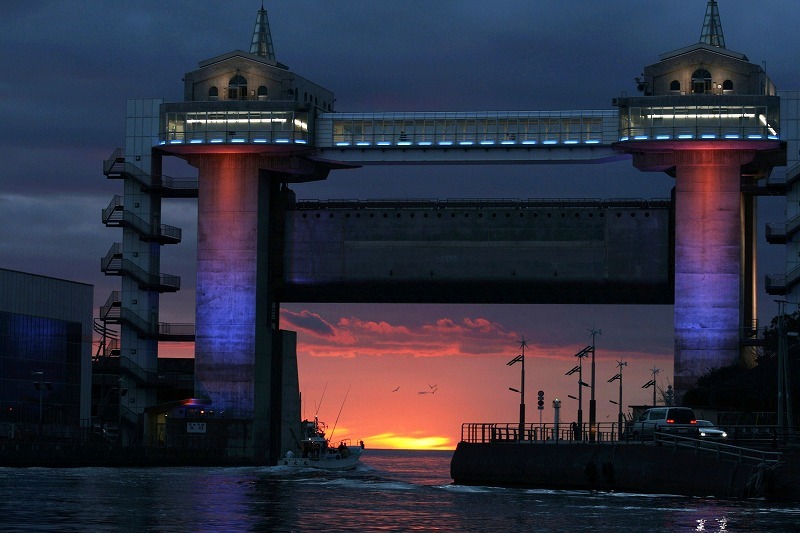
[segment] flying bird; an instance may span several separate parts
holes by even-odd
[[[392,392],[397,392],[399,390],[400,386],[398,386],[398,387],[392,390]]]

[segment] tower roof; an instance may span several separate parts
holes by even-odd
[[[267,14],[262,2],[261,8],[258,12],[254,30],[250,49],[250,53],[266,58],[271,61],[276,61]]]
[[[700,39],[700,43],[709,45],[721,48],[725,48],[725,43],[716,0],[709,0],[707,6],[704,22]]]

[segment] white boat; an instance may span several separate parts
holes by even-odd
[[[348,439],[343,440],[334,446],[325,435],[326,426],[315,418],[313,422],[305,419],[301,424],[301,437],[299,441],[300,449],[299,455],[289,450],[284,457],[279,460],[279,465],[306,468],[316,468],[330,470],[350,470],[355,468],[359,461],[364,445],[362,440],[357,446],[351,445]]]

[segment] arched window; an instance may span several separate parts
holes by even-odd
[[[243,76],[236,74],[230,81],[228,87],[228,100],[247,100],[247,81]]]
[[[681,87],[681,83],[677,80],[673,80],[670,84],[670,91],[680,91]]]
[[[692,75],[692,93],[697,94],[705,94],[711,92],[711,76],[710,72],[704,69],[697,69]]]
[[[267,100],[268,92],[267,87],[262,85],[258,87],[257,92],[257,98],[260,102],[261,101]]]
[[[208,91],[208,99],[211,100],[218,100],[219,92],[217,87],[215,86],[211,86]]]
[[[732,92],[733,92],[733,83],[732,81],[728,79],[723,82],[722,86],[723,92],[727,93]]]

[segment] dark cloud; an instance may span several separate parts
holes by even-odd
[[[4,267],[95,283],[98,303],[105,302],[108,287],[119,279],[103,277],[98,260],[120,234],[101,225],[99,212],[122,187],[102,176],[102,160],[124,143],[126,100],[133,98],[181,99],[183,73],[196,69],[198,62],[235,49],[247,50],[260,1],[189,0],[118,2],[79,0],[68,2],[3,2],[0,6],[0,70],[0,120],[5,132],[0,138],[0,242]],[[400,2],[365,0],[298,0],[290,2],[266,1],[277,58],[300,74],[336,92],[338,111],[608,109],[612,97],[633,89],[633,77],[661,54],[698,41],[706,4],[697,0],[538,1],[498,0],[411,0]],[[638,173],[627,162],[597,166],[376,168],[334,173],[324,182],[298,186],[299,198],[458,197],[668,197],[670,178]],[[719,3],[727,46],[766,66],[779,88],[800,88],[796,57],[800,45],[795,2],[730,0]],[[185,322],[192,322],[195,239],[192,201],[165,208],[163,222],[183,227],[186,232],[183,244],[164,248],[164,270],[184,277],[186,290],[162,299],[163,307],[178,316],[175,300],[185,307]]]
[[[290,327],[294,327],[314,334],[323,337],[337,337],[336,327],[322,318],[319,314],[305,310],[299,312],[295,312],[284,310],[282,314],[283,319]]]

